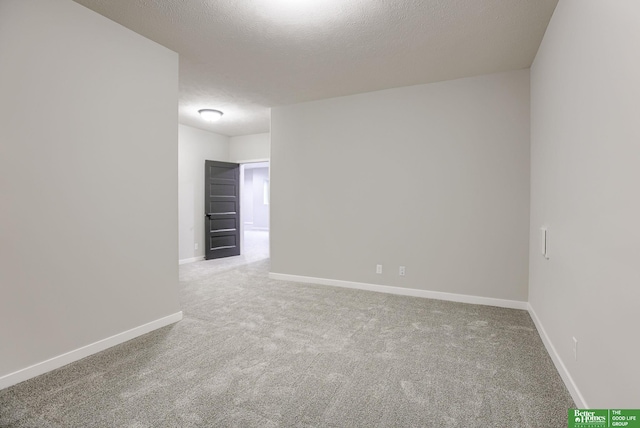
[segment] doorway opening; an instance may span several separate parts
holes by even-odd
[[[269,257],[269,219],[270,207],[269,176],[269,161],[261,162],[245,163],[240,165],[240,197],[241,243],[242,253],[248,260],[261,260]]]

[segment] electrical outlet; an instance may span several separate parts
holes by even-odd
[[[577,351],[578,341],[574,336],[573,339],[573,344],[574,360],[577,361]]]
[[[198,250],[198,243],[196,242],[194,246],[195,250]]]
[[[382,274],[382,264],[377,264],[376,267],[376,274]]]
[[[399,269],[399,275],[401,276],[405,276],[406,272],[406,270],[405,266],[400,266]]]

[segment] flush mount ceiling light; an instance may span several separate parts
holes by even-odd
[[[247,7],[247,12],[254,13],[267,22],[275,23],[281,26],[281,30],[287,31],[295,29],[296,33],[296,38],[307,34],[309,25],[317,26],[321,24],[326,25],[334,25],[340,22],[346,21],[351,11],[359,12],[362,8],[349,6],[345,7],[342,0],[254,0],[251,2],[235,2],[238,3],[250,3],[251,7]],[[305,30],[302,34],[298,34],[298,30],[302,28]],[[360,0],[360,2],[368,2],[371,0]]]
[[[206,120],[212,122],[219,120],[222,116],[223,112],[218,110],[212,109],[202,109],[198,111],[198,112],[204,120]]]

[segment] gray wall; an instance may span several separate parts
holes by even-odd
[[[640,299],[640,132],[639,122],[640,104],[640,3],[635,1],[560,0],[531,70],[532,122],[530,304],[588,406],[596,408],[640,408],[640,354],[638,306]],[[547,225],[549,236],[549,260],[542,259],[539,249],[539,229]],[[578,338],[578,359],[574,358],[572,337]]]
[[[255,134],[231,137],[229,139],[229,161],[232,162],[241,163],[270,160],[270,133],[263,133],[261,134]]]
[[[179,125],[179,148],[178,152],[179,166],[179,260],[187,260],[204,256],[204,182],[205,160],[229,161],[229,138],[225,136],[183,125]],[[199,249],[194,249],[197,242]]]
[[[180,311],[177,282],[177,133],[178,55],[69,0],[1,0],[0,5],[0,211],[0,378],[16,371]]]
[[[272,108],[271,152],[271,270],[277,273],[387,285],[521,301],[527,301],[529,226],[529,71],[525,70],[432,84],[401,88],[276,108]],[[398,265],[407,266],[406,277],[398,277]],[[383,275],[374,274],[377,262],[385,266]]]

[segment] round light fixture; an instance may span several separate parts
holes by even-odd
[[[212,109],[202,109],[198,111],[198,112],[204,120],[206,120],[212,122],[219,120],[222,116],[223,112],[218,110]]]

